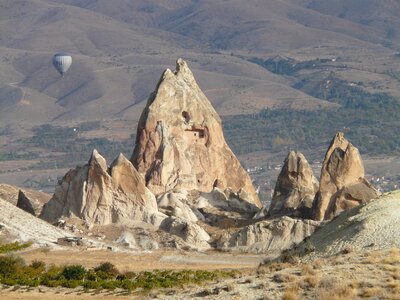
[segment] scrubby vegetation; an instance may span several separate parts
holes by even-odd
[[[25,243],[16,242],[12,243],[4,244],[0,245],[0,253],[6,253],[21,250],[25,249],[31,246],[33,244],[31,243]]]
[[[0,153],[0,161],[16,160],[37,159],[41,157],[42,153],[46,153],[45,159],[32,167],[38,169],[61,167],[70,167],[75,164],[81,164],[87,161],[90,154],[93,149],[97,149],[107,160],[111,160],[118,156],[119,153],[123,153],[129,156],[131,153],[134,145],[135,135],[133,134],[129,140],[121,141],[110,140],[106,138],[96,138],[88,139],[83,137],[83,133],[100,127],[100,122],[85,122],[76,127],[69,127],[55,126],[48,124],[41,125],[33,128],[33,137],[23,141],[24,148],[18,151]],[[26,149],[34,149],[37,151],[26,151]],[[46,151],[39,151],[35,149],[46,149]]]
[[[257,114],[226,117],[223,119],[225,135],[234,152],[242,154],[257,151],[276,151],[292,149],[299,149],[303,151],[315,149],[321,146],[325,148],[334,134],[338,131],[344,131],[349,139],[363,152],[374,154],[398,154],[400,150],[400,141],[393,139],[400,125],[400,104],[399,100],[386,93],[372,93],[364,89],[362,82],[350,83],[335,76],[334,71],[316,83],[314,74],[293,85],[293,87],[317,98],[338,104],[341,107],[329,109],[321,109],[313,111],[304,111],[285,109],[263,110]],[[300,70],[313,69],[335,70],[346,66],[339,63],[337,59],[318,59],[303,61],[278,56],[269,59],[253,58],[249,60],[276,74],[294,77]],[[389,71],[388,75],[394,78],[399,79],[398,72]]]
[[[225,117],[223,121],[225,136],[235,153],[247,153],[264,150],[273,151],[292,149],[311,150],[322,146],[326,147],[330,140],[337,131],[344,131],[351,142],[356,145],[363,152],[374,154],[398,154],[400,150],[400,140],[394,138],[400,125],[400,102],[388,94],[382,93],[370,93],[357,86],[350,85],[346,82],[333,77],[329,78],[312,87],[300,84],[296,87],[307,89],[313,96],[339,104],[342,107],[335,109],[323,109],[312,111],[300,111],[284,109],[264,110],[256,114]]]
[[[389,250],[365,252],[356,252],[345,253],[327,258],[321,259],[315,259],[309,263],[289,263],[273,262],[260,265],[257,273],[259,278],[269,278],[279,286],[276,288],[281,289],[282,299],[361,299],[365,298],[370,299],[397,299],[400,291],[400,251],[396,248]]]
[[[55,126],[48,124],[36,127],[33,130],[34,135],[28,142],[30,146],[44,148],[50,153],[65,153],[62,159],[59,159],[58,164],[66,163],[66,166],[70,166],[71,162],[86,162],[88,159],[88,154],[94,149],[98,149],[105,158],[110,160],[115,158],[120,152],[128,154],[132,151],[134,135],[131,140],[128,140],[123,142],[117,141],[112,141],[105,138],[98,138],[88,139],[81,137],[81,132],[93,129],[94,124],[88,125],[85,123],[78,128]]]
[[[303,69],[312,69],[320,67],[327,63],[332,62],[332,59],[323,59],[317,58],[313,60],[301,61],[297,61],[291,58],[286,58],[278,56],[276,57],[270,58],[266,60],[259,58],[252,58],[248,60],[259,65],[273,73],[281,75],[292,75],[297,72]]]
[[[232,277],[236,273],[233,271],[212,271],[190,270],[175,271],[171,270],[162,270],[148,271],[136,273],[132,272],[120,273],[113,264],[106,262],[92,269],[87,269],[80,265],[73,265],[62,267],[51,265],[47,267],[45,263],[40,261],[35,261],[27,266],[22,258],[14,256],[0,256],[0,283],[11,286],[16,285],[28,286],[32,287],[39,286],[75,288],[81,286],[88,289],[102,289],[113,290],[118,288],[130,291],[148,291],[157,288],[169,288],[183,286],[189,284],[200,284],[204,282],[211,281],[221,278]]]

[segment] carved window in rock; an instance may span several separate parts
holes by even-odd
[[[186,124],[187,122],[187,125],[190,121],[190,116],[188,112],[186,111],[182,111],[182,116]]]

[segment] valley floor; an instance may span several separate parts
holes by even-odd
[[[155,267],[167,268],[194,268],[211,269],[216,267],[217,263],[209,263],[219,255],[222,261],[230,259],[232,268],[242,266],[240,273],[234,278],[222,280],[198,286],[194,285],[165,290],[153,290],[148,295],[138,294],[127,295],[120,291],[96,291],[92,290],[37,287],[38,288],[9,287],[3,286],[0,290],[0,299],[112,299],[283,299],[287,300],[306,299],[336,300],[341,299],[400,299],[400,249],[394,248],[389,250],[361,252],[354,252],[350,249],[329,258],[316,260],[306,263],[274,263],[256,267],[256,259],[248,256],[236,256],[229,254],[213,254],[209,256],[204,256],[203,264],[198,263],[199,256],[190,254],[186,255],[181,253],[174,255],[170,253],[158,254],[165,258],[177,257],[184,258],[180,264],[176,259],[169,261],[170,265],[160,263],[161,259],[151,254],[139,255],[136,260],[138,266],[143,262],[141,270],[150,267],[151,256]],[[88,253],[81,253],[81,261],[76,261],[78,255],[73,254],[67,259],[68,255],[64,252],[65,263],[76,262],[86,262],[89,267],[92,263],[88,258]],[[132,256],[123,258],[123,254],[112,254],[107,258],[117,264],[127,263]],[[48,256],[47,263],[59,263],[61,259],[61,252],[43,254]],[[30,252],[22,255],[28,260],[34,258],[36,252]],[[95,256],[100,260],[108,257],[97,251]],[[189,264],[183,263],[191,257],[196,264]],[[220,268],[227,267],[230,263],[223,263]],[[42,259],[42,255],[36,255],[36,259]],[[253,266],[244,270],[244,266]],[[133,265],[134,258],[129,265]]]
[[[115,252],[104,250],[78,250],[72,249],[70,250],[48,251],[39,248],[38,250],[28,251],[18,254],[28,263],[37,260],[44,261],[48,265],[52,264],[59,265],[65,265],[80,264],[87,268],[97,267],[102,262],[112,262],[120,272],[134,271],[134,272],[159,269],[202,269],[206,270],[225,269],[234,269],[255,268],[264,260],[265,256],[250,254],[235,254],[215,252],[206,252],[208,253],[165,250],[160,250],[148,252],[136,252],[132,251],[122,252]]]

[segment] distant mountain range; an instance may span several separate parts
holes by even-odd
[[[175,0],[165,1],[97,0],[6,0],[1,2],[0,23],[0,125],[28,122],[29,124],[110,119],[137,119],[147,97],[158,78],[158,74],[167,66],[171,66],[179,55],[188,60],[195,72],[200,84],[221,114],[253,113],[263,108],[275,106],[302,107],[325,106],[325,102],[292,87],[295,79],[278,76],[247,60],[253,57],[267,59],[279,54],[301,60],[322,57],[341,57],[348,68],[341,71],[343,77],[350,77],[357,81],[385,82],[386,88],[395,95],[400,94],[392,78],[369,71],[399,67],[400,63],[392,54],[400,49],[400,2],[395,0],[330,1],[326,0],[306,1],[297,0],[277,1],[199,1]],[[60,79],[51,64],[51,55],[59,50],[71,52],[74,62],[65,79]]]

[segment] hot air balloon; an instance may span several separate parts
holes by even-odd
[[[67,72],[70,67],[72,62],[72,58],[69,54],[65,53],[56,53],[53,57],[52,61],[54,66],[61,75],[63,76],[65,72]]]

